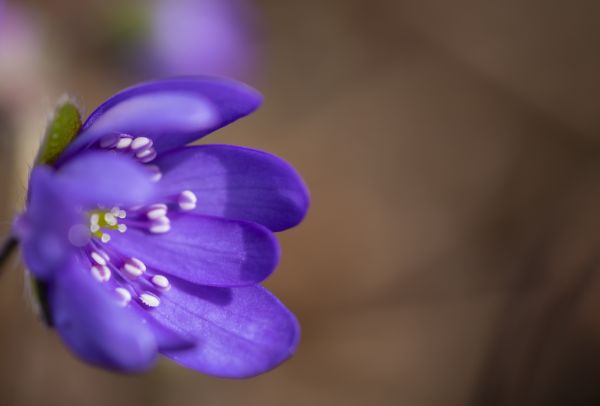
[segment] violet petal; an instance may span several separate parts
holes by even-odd
[[[178,280],[172,280],[172,290],[163,295],[161,305],[152,311],[152,315],[163,323],[170,324],[173,329],[183,330],[196,336],[198,340],[196,346],[190,349],[175,351],[162,351],[162,354],[182,365],[212,375],[231,378],[242,378],[261,374],[275,367],[291,356],[295,352],[299,339],[299,325],[293,314],[267,290],[259,286],[239,288],[218,288],[194,285]]]
[[[163,175],[157,191],[163,197],[175,195],[183,190],[190,190],[198,197],[198,203],[193,212],[259,223],[274,231],[281,231],[296,225],[305,217],[309,203],[308,192],[299,175],[287,162],[271,154],[248,148],[224,145],[205,145],[182,148],[172,151],[160,158],[156,163],[160,168]]]
[[[55,326],[65,344],[79,357],[100,367],[129,372],[142,371],[152,366],[157,352],[156,342],[152,331],[132,309],[119,306],[116,299],[94,281],[83,265],[74,260],[58,274],[50,286],[49,301]]]
[[[276,239],[268,229],[257,224],[198,215],[194,214],[170,214],[170,232],[152,235],[143,229],[130,226],[126,233],[112,232],[111,246],[127,257],[134,257],[144,262],[146,266],[160,273],[176,276],[195,283],[214,286],[244,286],[254,284],[263,280],[275,269],[279,259],[279,247]]]
[[[117,154],[101,152],[91,152],[78,156],[61,167],[57,173],[57,185],[69,194],[72,200],[87,207],[97,207],[98,205],[107,207],[127,205],[133,205],[145,203],[151,194],[153,185],[146,169],[140,164],[131,158]]]
[[[53,181],[54,174],[48,167],[42,166],[33,169],[30,177],[29,186],[28,206],[26,211],[18,216],[13,227],[13,231],[20,240],[22,247],[22,251],[26,266],[36,278],[46,280],[65,265],[65,262],[75,249],[68,239],[69,231],[80,222],[80,215],[68,201],[69,195],[58,189]]]
[[[67,148],[60,162],[70,157],[75,153],[97,142],[103,137],[117,133],[124,133],[138,137],[144,136],[152,140],[157,154],[192,142],[252,112],[260,105],[262,98],[258,92],[246,85],[232,80],[204,77],[190,77],[159,80],[145,83],[126,89],[107,100],[92,113],[84,124],[80,136]]]

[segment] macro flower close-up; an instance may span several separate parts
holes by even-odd
[[[74,101],[64,98],[52,118],[30,176],[26,208],[14,221],[13,232],[21,247],[24,262],[32,277],[33,291],[47,320],[71,351],[82,359],[100,367],[127,372],[143,371],[151,367],[159,353],[179,364],[215,376],[237,378],[248,377],[268,371],[293,355],[299,340],[299,326],[293,314],[267,290],[260,285],[277,267],[281,251],[274,233],[296,226],[305,216],[309,202],[307,189],[294,169],[282,159],[262,151],[229,145],[187,145],[254,111],[262,101],[259,92],[232,80],[193,77],[158,80],[131,87],[111,97],[82,122]]]
[[[0,406],[600,406],[600,287],[598,251],[600,244],[600,112],[599,1],[308,0],[0,0],[0,323]]]

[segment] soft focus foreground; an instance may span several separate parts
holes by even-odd
[[[296,356],[278,370],[248,381],[226,381],[199,375],[165,363],[147,375],[131,377],[109,374],[80,363],[36,320],[24,302],[22,272],[8,267],[0,287],[0,315],[4,326],[0,339],[0,385],[4,405],[163,405],[167,404],[254,405],[591,405],[599,403],[600,341],[597,264],[600,191],[599,105],[594,98],[600,85],[596,17],[600,8],[591,2],[491,1],[328,1],[300,2],[256,1],[256,9],[262,16],[267,52],[263,71],[251,82],[265,94],[265,105],[257,114],[214,135],[205,142],[247,145],[272,152],[289,160],[303,175],[314,197],[311,212],[302,226],[280,237],[284,254],[280,267],[267,284],[298,315],[303,327],[302,343]],[[89,109],[138,77],[99,56],[107,51],[93,33],[93,21],[118,2],[29,1],[17,3],[30,7],[44,26],[46,80],[19,115],[3,108],[1,128],[15,137],[0,137],[3,197],[1,201],[3,232],[22,201],[29,160],[38,145],[46,114],[62,90],[74,92]]]

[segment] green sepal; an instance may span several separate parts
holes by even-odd
[[[60,155],[79,133],[82,125],[82,120],[80,111],[74,100],[65,96],[59,101],[58,105],[49,120],[45,135],[36,160],[36,165],[50,165],[54,164]]]

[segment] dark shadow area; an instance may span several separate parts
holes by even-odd
[[[187,282],[174,276],[169,276],[169,279],[176,288],[191,295],[201,298],[201,299],[219,306],[227,306],[232,300],[232,293],[231,288],[222,288],[198,285]]]

